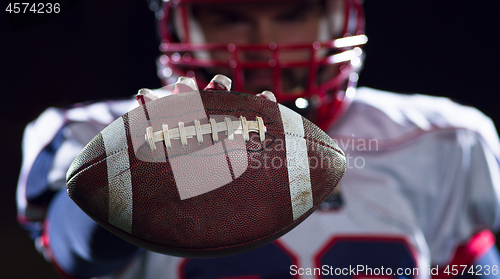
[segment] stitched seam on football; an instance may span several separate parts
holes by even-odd
[[[90,168],[103,162],[107,160],[106,159],[110,158],[124,151],[127,151],[128,153],[128,147],[126,147],[114,152],[108,156],[107,156],[100,160],[89,165],[84,168],[81,169],[74,173],[73,174],[68,180],[67,178],[67,183],[73,179],[76,176],[82,172],[89,169]]]

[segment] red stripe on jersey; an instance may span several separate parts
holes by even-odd
[[[447,266],[451,267],[454,265],[460,267],[460,265],[468,265],[472,264],[486,254],[495,244],[495,237],[491,231],[487,230],[483,230],[470,238],[469,241],[464,244],[457,247],[454,255],[452,260],[446,265],[439,268],[438,276],[434,274],[433,279],[444,279],[456,277],[456,275],[453,275],[449,272],[444,272]]]

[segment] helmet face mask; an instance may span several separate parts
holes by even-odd
[[[357,0],[317,0],[273,1],[255,0],[251,1],[191,0],[164,1],[159,20],[159,34],[162,42],[160,48],[163,54],[158,60],[159,74],[165,84],[172,83],[177,76],[195,77],[200,87],[204,87],[214,74],[225,74],[233,80],[233,90],[249,93],[259,93],[265,90],[272,90],[278,101],[300,112],[325,130],[347,107],[357,80],[357,71],[361,68],[363,54],[361,47],[367,40],[363,34],[364,20],[361,3]]]

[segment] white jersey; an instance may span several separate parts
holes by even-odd
[[[145,251],[122,270],[106,278],[269,278],[276,278],[280,275],[304,278],[316,278],[320,275],[343,275],[350,278],[396,275],[406,275],[410,278],[430,278],[431,268],[439,267],[440,271],[457,258],[457,248],[485,229],[496,229],[499,218],[500,198],[500,173],[497,159],[500,155],[499,140],[492,121],[476,109],[456,104],[447,99],[420,95],[401,95],[360,87],[347,113],[328,133],[346,153],[347,161],[346,174],[339,184],[341,205],[334,208],[326,206],[314,213],[300,225],[274,243],[236,256],[213,259],[184,259]],[[39,121],[50,114],[65,126],[70,139],[61,144],[48,176],[53,182],[54,187],[63,187],[65,171],[73,158],[90,139],[89,133],[80,133],[85,129],[95,134],[106,125],[130,108],[131,102],[97,103],[65,111],[47,111]],[[40,147],[30,145],[30,135],[37,126],[36,121],[27,131],[25,137],[25,156],[18,194],[21,213],[29,207],[23,205],[23,173],[27,173]],[[490,248],[494,241],[482,234],[483,246],[477,253]],[[54,129],[53,138],[59,129]]]

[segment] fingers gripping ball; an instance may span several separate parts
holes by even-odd
[[[156,252],[183,257],[210,257],[225,256],[246,251],[273,241],[295,227],[314,211],[332,191],[345,172],[345,155],[332,139],[316,126],[291,110],[272,101],[269,96],[260,97],[225,90],[218,84],[206,90],[181,90],[176,94],[160,98],[141,98],[141,105],[120,117],[99,133],[81,152],[73,162],[67,174],[67,189],[69,195],[81,209],[102,226],[131,243]]]

